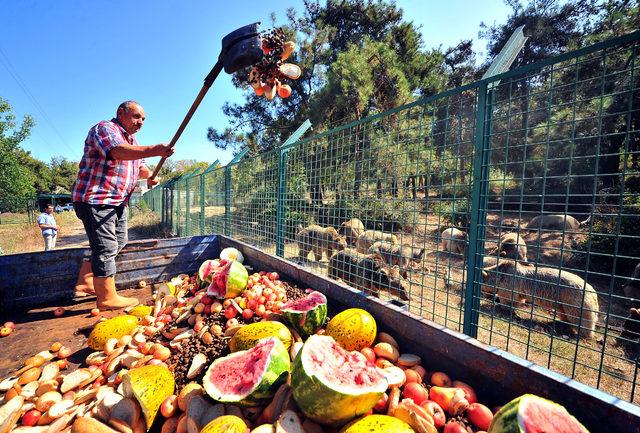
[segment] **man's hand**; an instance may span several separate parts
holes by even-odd
[[[147,178],[147,186],[149,189],[153,188],[153,186],[157,185],[159,182],[159,178],[155,177],[157,178],[151,179],[152,178]]]
[[[173,153],[174,153],[175,149],[174,147],[170,147],[168,143],[161,143],[163,144],[158,144],[154,146],[154,151],[155,155],[153,156],[158,156],[166,158],[170,157]]]

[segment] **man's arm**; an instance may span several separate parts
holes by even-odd
[[[108,156],[113,159],[120,160],[135,160],[150,157],[160,156],[161,157],[168,157],[172,155],[175,149],[167,144],[159,144],[148,146],[137,146],[121,143],[112,148],[109,152]]]

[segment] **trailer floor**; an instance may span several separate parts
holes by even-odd
[[[72,353],[69,359],[69,371],[78,367],[92,350],[86,347],[87,338],[93,326],[101,317],[110,318],[122,313],[122,311],[101,311],[98,317],[91,316],[90,312],[95,306],[95,297],[77,298],[65,304],[54,305],[30,310],[0,313],[0,324],[10,321],[15,322],[16,326],[14,332],[8,336],[0,339],[0,378],[5,377],[22,366],[25,359],[50,348],[51,344],[57,341],[70,348]],[[151,299],[151,288],[135,289],[119,290],[119,294],[126,296],[136,296],[142,304]],[[65,307],[65,313],[60,317],[55,317],[53,312],[58,307]]]

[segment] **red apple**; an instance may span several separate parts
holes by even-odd
[[[15,329],[15,323],[11,321],[9,321],[4,323],[3,327],[7,327],[13,329],[11,330]]]
[[[472,424],[476,427],[482,430],[488,430],[493,418],[493,414],[489,408],[479,403],[472,403],[467,410],[467,417]]]
[[[430,400],[426,400],[420,405],[433,417],[435,427],[438,429],[445,425],[446,420],[446,416],[444,411],[440,405],[434,401]]]
[[[65,313],[65,309],[62,307],[57,307],[53,312],[53,313],[55,317],[59,317],[61,316]]]
[[[403,389],[402,394],[402,398],[409,398],[413,400],[416,404],[420,405],[424,401],[428,400],[428,392],[426,388],[422,384],[414,382],[406,384]]]
[[[468,433],[467,429],[465,427],[462,423],[455,421],[451,421],[446,424],[445,424],[444,428],[443,433]]]
[[[5,337],[9,335],[13,332],[12,328],[7,327],[4,327],[0,328],[0,337]]]
[[[91,316],[95,316],[94,317],[99,315],[100,314],[100,310],[97,308],[93,308],[90,312]]]
[[[470,404],[475,403],[477,403],[477,396],[473,388],[469,385],[463,382],[459,381],[454,381],[452,386],[463,389],[465,393],[465,397]]]
[[[35,409],[32,409],[24,414],[21,419],[21,422],[23,426],[31,427],[36,425],[42,414],[41,412]]]

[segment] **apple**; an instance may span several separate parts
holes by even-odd
[[[90,312],[91,316],[95,316],[94,317],[99,315],[100,314],[100,310],[97,308],[93,308]]]
[[[7,327],[13,329],[11,330],[15,329],[15,323],[11,321],[9,321],[4,323],[3,327]]]
[[[5,326],[5,327],[0,328],[0,337],[5,337],[9,335],[13,332],[12,328],[8,327]]]
[[[53,313],[55,317],[59,317],[61,316],[65,313],[65,309],[62,307],[57,307],[53,312]]]

